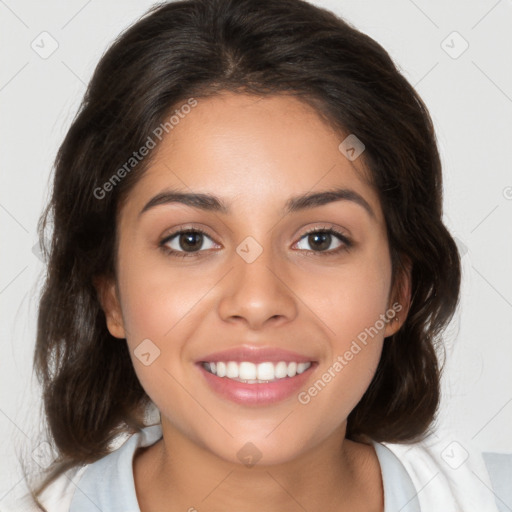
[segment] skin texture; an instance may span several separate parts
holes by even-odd
[[[345,440],[346,419],[372,381],[386,337],[399,330],[407,312],[408,283],[402,283],[398,297],[391,287],[391,263],[384,219],[376,191],[363,179],[362,158],[351,162],[337,149],[344,136],[325,123],[311,107],[290,96],[257,97],[243,94],[226,93],[202,100],[164,139],[149,168],[131,192],[119,215],[117,283],[101,282],[98,286],[110,334],[127,342],[139,381],[161,412],[163,439],[149,448],[138,451],[133,462],[137,495],[142,512],[156,510],[261,511],[324,510],[383,511],[383,493],[379,464],[372,446]],[[296,395],[273,405],[248,407],[221,398],[205,384],[194,362],[208,353],[244,345],[283,348],[309,356],[318,362],[304,389],[312,385],[351,345],[359,333],[372,326],[397,300],[402,306],[398,321],[388,322],[306,406],[298,402]],[[139,215],[146,202],[167,188],[219,195],[230,207],[232,213],[207,212],[178,203],[158,205]],[[284,215],[282,210],[289,197],[338,187],[354,190],[368,202],[375,215],[353,201],[343,200]],[[207,232],[200,250],[183,259],[164,253],[158,242],[183,228],[201,228]],[[333,235],[325,255],[304,234],[311,228],[332,226],[353,241],[352,248],[333,254],[343,243]],[[148,367],[133,354],[143,339],[150,339],[161,353]],[[249,264],[235,250],[250,235],[264,251]],[[248,442],[252,442],[263,456],[254,467],[245,467],[236,454]],[[166,244],[185,253],[179,235]]]

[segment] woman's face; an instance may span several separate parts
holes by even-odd
[[[345,138],[324,123],[312,108],[289,96],[260,97],[229,93],[197,101],[165,135],[149,168],[131,192],[120,214],[118,229],[118,297],[113,286],[108,287],[103,301],[111,334],[125,339],[140,383],[161,412],[163,431],[180,435],[221,458],[237,463],[261,457],[261,463],[281,463],[292,459],[334,436],[344,435],[347,416],[361,398],[373,378],[385,338],[398,330],[404,316],[391,293],[391,266],[385,223],[376,192],[362,178],[362,159],[350,150],[344,154],[338,147]],[[191,202],[172,201],[171,193],[205,195]],[[250,384],[235,380],[236,370],[244,380],[259,380]],[[213,362],[218,375],[208,372],[208,362]],[[341,190],[339,196],[316,195]],[[194,232],[173,236],[184,229]],[[320,233],[306,235],[316,228]]]

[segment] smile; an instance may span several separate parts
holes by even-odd
[[[265,361],[257,364],[247,361],[236,362],[232,361],[224,361],[206,362],[202,361],[194,365],[200,371],[203,381],[207,387],[217,397],[242,406],[260,407],[273,405],[295,396],[309,385],[308,381],[312,378],[315,369],[318,365],[316,361],[304,362],[288,362],[280,361],[276,363]]]
[[[312,362],[289,362],[281,361],[276,363],[268,361],[257,364],[247,361],[238,362],[234,361],[218,361],[216,362],[206,362],[202,363],[204,369],[217,377],[230,379],[239,382],[250,384],[257,384],[275,382],[281,379],[292,378],[303,373],[311,366]]]

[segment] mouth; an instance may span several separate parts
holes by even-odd
[[[220,397],[240,405],[253,406],[271,405],[289,398],[298,393],[301,388],[305,386],[313,374],[318,362],[312,358],[286,351],[274,349],[252,349],[244,347],[238,349],[211,354],[196,362],[196,366],[199,370],[208,388]]]

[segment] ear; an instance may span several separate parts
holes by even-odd
[[[411,300],[411,276],[412,264],[407,260],[398,271],[394,284],[390,293],[388,311],[394,311],[396,315],[392,318],[389,314],[390,321],[386,323],[385,332],[385,337],[393,336],[404,324],[410,308]]]
[[[103,277],[95,277],[93,280],[101,306],[105,314],[107,327],[111,335],[117,338],[124,339],[126,336],[121,308],[116,285],[115,279]]]

